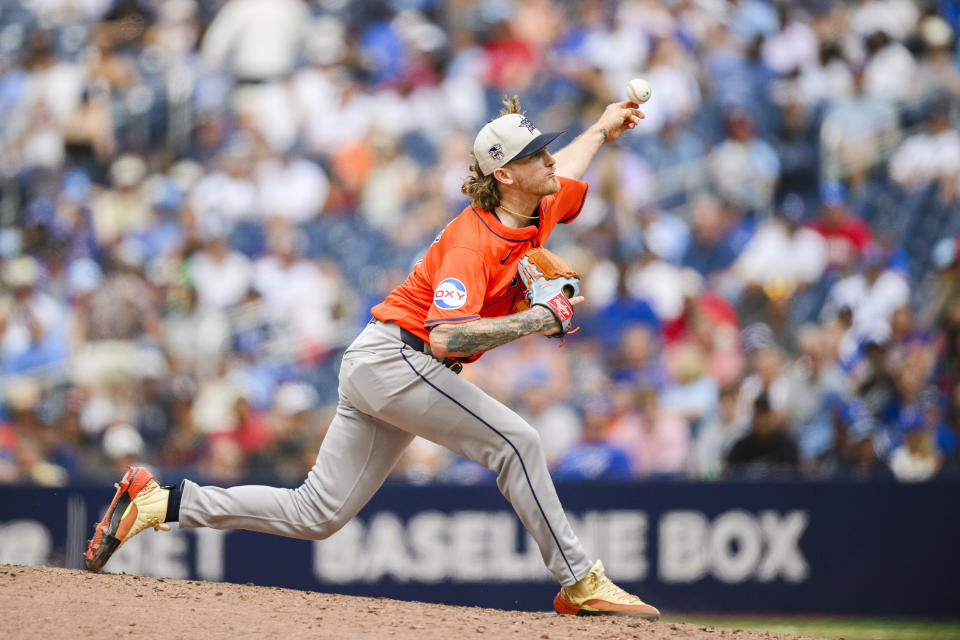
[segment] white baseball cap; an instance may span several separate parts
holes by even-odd
[[[523,115],[516,112],[501,116],[485,125],[476,136],[473,149],[483,175],[487,175],[511,161],[531,155],[542,149],[564,133],[563,131],[542,133]]]

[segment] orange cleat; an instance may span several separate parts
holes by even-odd
[[[164,523],[170,490],[161,488],[145,467],[130,467],[116,487],[117,491],[102,521],[96,525],[93,537],[88,543],[88,547],[85,557],[86,566],[92,570],[99,570],[122,544],[148,527],[152,527],[156,530],[170,531],[170,527]]]
[[[598,560],[585,577],[573,585],[562,587],[554,601],[554,608],[558,614],[585,616],[590,615],[617,615],[638,617],[654,621],[659,620],[660,612],[655,608],[645,603],[638,597],[628,593],[616,585],[606,576],[602,562]]]

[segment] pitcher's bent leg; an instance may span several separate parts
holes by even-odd
[[[382,484],[413,436],[359,411],[341,400],[335,417],[322,444],[315,464],[302,485],[296,489],[290,489],[253,485],[224,488],[200,485],[185,480],[179,518],[180,527],[208,527],[218,529],[243,529],[297,538],[317,540],[330,536],[355,516]]]
[[[571,585],[585,576],[593,564],[569,524],[550,476],[538,433],[517,414],[466,380],[455,375],[432,358],[407,348],[396,348],[396,359],[356,371],[352,379],[351,396],[358,406],[385,419],[403,429],[432,441],[497,472],[499,489],[511,503],[527,530],[537,543],[547,567],[563,585]],[[387,388],[403,388],[405,392],[388,397],[366,391]]]

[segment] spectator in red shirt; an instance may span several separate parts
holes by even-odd
[[[824,236],[827,243],[828,268],[844,268],[849,266],[859,258],[862,251],[872,239],[872,234],[867,224],[846,207],[846,188],[840,183],[830,182],[822,185],[820,189],[820,199],[822,206],[821,214],[819,218],[810,223],[810,227]]]
[[[681,315],[663,325],[663,337],[668,351],[689,342],[697,344],[707,356],[706,372],[722,386],[732,383],[739,378],[743,361],[737,338],[740,326],[736,310],[725,298],[711,291],[705,291],[702,278],[693,269],[683,269],[683,285],[684,300]]]

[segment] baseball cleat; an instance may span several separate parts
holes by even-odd
[[[162,489],[145,467],[130,467],[116,487],[117,491],[103,519],[96,525],[93,537],[88,543],[88,547],[85,557],[86,566],[92,570],[99,570],[122,544],[148,527],[152,527],[156,530],[170,531],[170,527],[164,523],[166,516],[169,489]]]
[[[602,562],[598,560],[585,577],[573,585],[562,587],[554,601],[554,609],[560,614],[585,616],[590,615],[621,615],[638,617],[654,621],[660,619],[660,612],[655,608],[645,603],[638,597],[628,593],[616,585],[606,576]]]

